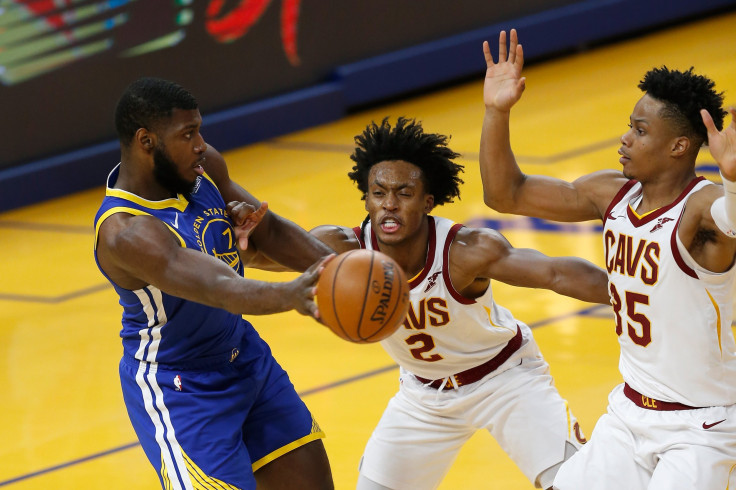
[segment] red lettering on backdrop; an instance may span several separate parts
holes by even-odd
[[[258,20],[272,0],[242,0],[232,9],[226,13],[222,12],[227,0],[211,0],[207,7],[205,25],[206,30],[219,42],[231,42],[245,35],[248,31]],[[282,0],[281,19],[281,35],[283,48],[290,63],[295,66],[300,63],[297,51],[297,29],[300,0]]]

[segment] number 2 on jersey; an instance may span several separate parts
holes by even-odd
[[[429,362],[434,362],[442,359],[441,355],[436,353],[426,356],[424,355],[435,348],[434,339],[429,334],[423,333],[415,333],[404,340],[409,345],[421,344],[419,346],[409,349],[413,357],[419,360]]]

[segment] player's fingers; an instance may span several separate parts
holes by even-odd
[[[524,62],[524,59],[523,48],[521,44],[518,44],[516,48],[516,64],[520,71],[523,66]]]
[[[325,267],[337,254],[333,253],[321,258],[321,259],[316,262],[309,268],[307,272],[313,272],[317,277],[321,274]]]
[[[263,217],[266,213],[268,209],[268,204],[266,201],[262,201],[260,206],[257,211],[256,209],[256,213],[259,217]]]
[[[517,54],[518,37],[515,29],[511,29],[510,34],[509,50],[508,61],[513,64],[515,63]]]
[[[706,109],[701,109],[700,113],[704,124],[706,128],[709,138],[716,135],[718,131],[710,114]]]
[[[500,63],[506,60],[507,55],[506,40],[506,31],[501,31],[499,35],[499,51],[498,62]]]
[[[736,107],[734,106],[729,106],[728,108],[728,112],[730,113],[732,118],[731,125],[732,127],[736,128]]]
[[[483,44],[483,51],[485,59],[486,62],[488,67],[492,66],[494,64],[488,41],[484,41]]]
[[[245,221],[247,217],[256,211],[255,207],[249,204],[244,202],[233,201],[227,204],[227,210],[228,214],[232,222],[237,226],[242,225]]]

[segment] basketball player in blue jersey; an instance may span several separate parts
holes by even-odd
[[[611,392],[607,412],[598,420],[589,443],[562,466],[553,485],[560,490],[659,490],[719,490],[736,487],[736,347],[731,326],[736,266],[736,109],[731,108],[732,124],[724,130],[723,94],[716,92],[713,81],[694,72],[655,68],[646,73],[639,86],[644,94],[635,105],[619,149],[621,170],[602,170],[569,182],[549,177],[522,174],[510,147],[510,110],[524,92],[523,50],[513,29],[507,52],[505,31],[500,34],[498,63],[493,60],[487,43],[483,43],[487,66],[484,93],[485,110],[480,161],[486,204],[499,211],[563,221],[603,220],[605,258],[620,354],[619,366],[624,382]],[[715,185],[694,173],[700,147],[707,143],[720,169],[724,185]]]
[[[95,256],[98,266],[117,291],[123,311],[121,336],[124,349],[119,371],[128,415],[144,450],[165,489],[219,488],[224,489],[332,489],[333,483],[320,428],[257,332],[241,315],[259,315],[295,310],[306,315],[317,316],[313,293],[324,260],[332,251],[296,225],[268,210],[266,206],[230,179],[223,157],[207,146],[199,132],[202,121],[195,98],[180,86],[165,80],[147,78],[131,83],[118,102],[114,118],[121,145],[121,161],[109,175],[105,197],[95,219]],[[248,239],[275,260],[304,274],[290,282],[268,283],[245,279],[234,232],[228,218],[226,202],[238,201],[238,214],[244,217],[238,231],[244,247]]]
[[[358,490],[421,490],[437,488],[464,443],[479,429],[488,430],[535,487],[549,489],[560,464],[586,441],[571,411],[554,386],[548,368],[527,325],[514,318],[511,312],[494,302],[491,280],[532,288],[545,288],[585,301],[608,303],[605,272],[587,261],[575,258],[551,258],[533,250],[513,248],[499,232],[489,229],[472,229],[429,213],[459,196],[462,166],[452,161],[457,155],[446,146],[447,136],[425,133],[419,122],[400,118],[393,129],[387,120],[370,126],[356,138],[357,148],[352,156],[355,166],[349,175],[362,194],[369,217],[356,228],[326,225],[311,231],[338,253],[360,248],[379,250],[396,260],[409,276],[411,309],[400,330],[380,343],[400,366],[400,386],[366,445],[360,468]],[[248,264],[261,266],[257,255]]]

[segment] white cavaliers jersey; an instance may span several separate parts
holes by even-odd
[[[699,407],[736,404],[736,347],[731,326],[735,267],[724,273],[713,273],[702,268],[692,259],[678,237],[679,224],[688,199],[696,191],[711,183],[700,177],[693,180],[674,202],[640,217],[634,210],[641,196],[641,184],[633,180],[624,185],[610,205],[604,217],[604,245],[610,292],[621,351],[619,369],[625,381],[633,388],[649,398]]]
[[[428,216],[429,230],[427,258],[423,270],[415,277],[410,280],[410,310],[403,324],[395,334],[381,342],[386,351],[403,368],[419,376],[429,379],[442,379],[479,365],[496,356],[517,333],[517,328],[528,330],[526,326],[516,321],[508,310],[495,304],[490,285],[482,296],[472,299],[464,297],[452,287],[449,275],[449,251],[455,235],[462,225],[443,218]],[[369,222],[362,227],[366,236],[360,237],[360,228],[354,229],[363,248],[379,250]]]

